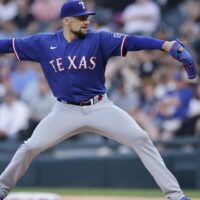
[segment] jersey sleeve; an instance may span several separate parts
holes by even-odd
[[[103,48],[103,51],[108,58],[114,56],[125,56],[127,53],[126,49],[124,48],[127,37],[128,36],[120,33],[106,32],[101,31],[103,32],[100,32],[101,42],[101,48]]]
[[[42,41],[41,35],[37,34],[33,35],[18,39],[13,38],[12,44],[15,55],[18,61],[25,60],[34,61],[39,62],[40,60],[42,45],[41,41]]]

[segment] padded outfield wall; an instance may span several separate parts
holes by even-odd
[[[82,187],[125,188],[153,188],[158,187],[150,174],[144,167],[139,158],[135,154],[129,155],[106,157],[70,158],[71,159],[54,159],[44,155],[39,156],[38,158],[34,160],[31,166],[25,175],[18,184],[18,186],[43,187]],[[188,153],[182,153],[170,152],[162,155],[167,166],[176,177],[183,188],[191,188],[195,189],[200,188],[200,161],[198,152]],[[2,171],[8,163],[10,158],[8,159],[5,157],[0,159],[0,171]]]

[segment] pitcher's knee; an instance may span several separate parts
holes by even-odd
[[[21,149],[26,153],[24,154],[28,154],[30,156],[35,157],[36,156],[43,151],[42,148],[36,145],[32,144],[27,141],[21,146]]]
[[[142,130],[141,130],[135,139],[135,141],[134,142],[138,144],[146,142],[150,140],[150,139],[146,131]]]

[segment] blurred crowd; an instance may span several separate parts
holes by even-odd
[[[131,115],[149,134],[153,140],[171,140],[175,137],[188,136],[200,136],[200,85],[198,79],[192,80],[188,80],[183,67],[176,61],[163,51],[149,51],[129,52],[125,58],[117,57],[111,59],[107,65],[106,78],[106,84],[110,98],[113,102]],[[200,68],[200,0],[133,0],[121,1],[85,0],[89,9],[96,10],[97,14],[91,18],[91,28],[97,30],[101,30],[156,37],[165,40],[172,40],[179,38],[187,42],[191,52],[196,60],[198,68]],[[50,111],[55,101],[40,68],[39,64],[28,62],[17,62],[13,55],[0,55],[0,139],[2,141],[11,139],[22,140],[29,138],[37,125]],[[16,38],[21,37],[39,32],[54,32],[61,28],[61,22],[59,18],[60,7],[65,0],[0,0],[0,39],[14,37]]]

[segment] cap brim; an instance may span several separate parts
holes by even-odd
[[[91,11],[87,11],[85,12],[84,12],[72,15],[70,16],[75,16],[73,17],[80,16],[91,15],[95,15],[96,13]]]

